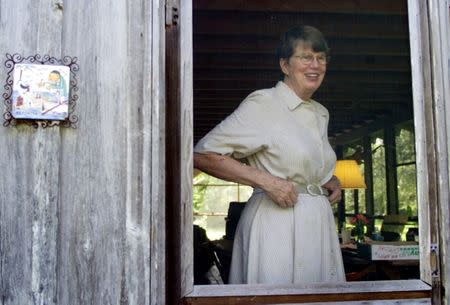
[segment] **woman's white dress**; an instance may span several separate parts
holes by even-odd
[[[234,112],[207,134],[195,147],[195,152],[201,153],[212,152],[231,156],[237,159],[245,159],[248,165],[300,184],[324,185],[333,175],[336,157],[328,141],[327,130],[329,115],[327,110],[320,104],[312,100],[304,102],[283,82],[278,82],[276,87],[257,91],[249,95]],[[325,196],[317,196],[303,193],[299,194],[297,204],[291,208],[281,208],[270,199],[265,193],[258,190],[253,193],[243,212],[236,231],[229,282],[234,284],[269,283],[278,284],[345,281],[345,276],[335,223],[330,204]]]

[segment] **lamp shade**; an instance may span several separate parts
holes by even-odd
[[[363,176],[361,175],[359,167],[355,160],[337,160],[336,167],[334,175],[337,176],[340,181],[342,189],[356,189],[361,188],[365,189],[366,187]]]

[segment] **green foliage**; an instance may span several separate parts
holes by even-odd
[[[409,216],[417,216],[417,205],[416,182],[415,149],[415,142],[414,131],[412,122],[408,122],[401,125],[396,128],[396,138],[395,138],[397,150],[396,151],[396,157],[398,166],[397,169],[397,181],[398,193],[399,213],[408,215]]]
[[[415,145],[414,128],[413,123],[410,121],[396,126],[395,131],[397,174],[397,183],[398,197],[399,213],[411,216],[417,216],[416,174],[415,157]],[[374,203],[374,215],[386,215],[387,194],[386,185],[386,170],[385,157],[386,149],[392,149],[384,145],[383,132],[382,130],[371,135],[372,166]],[[357,141],[345,147],[343,151],[344,158],[353,156],[357,151],[357,147],[362,145],[361,141]],[[353,192],[346,192],[345,195],[347,213],[354,213],[354,200]],[[359,191],[359,212],[363,212],[365,204],[364,191]]]
[[[396,146],[396,158],[397,164],[402,164],[416,161],[415,160],[415,139],[413,127],[412,123],[408,121],[408,124],[403,124],[395,128],[396,134],[395,138]]]
[[[193,212],[196,213],[200,212],[204,204],[204,199],[207,188],[209,183],[210,177],[210,176],[204,173],[201,173],[194,177],[193,182],[194,186],[193,191]]]

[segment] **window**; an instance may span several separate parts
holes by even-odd
[[[397,183],[398,193],[398,199],[399,213],[408,215],[410,217],[417,216],[416,172],[415,153],[414,145],[415,141],[413,126],[412,122],[409,122],[395,127],[396,156]]]
[[[385,133],[382,129],[370,135],[370,147],[372,159],[372,168],[374,205],[373,214],[369,215],[374,218],[375,223],[375,227],[379,228],[383,219],[384,215],[389,214],[387,202],[389,201],[387,187],[387,181],[388,171],[395,171],[393,183],[395,184],[397,191],[391,200],[399,214],[406,215],[413,218],[417,216],[416,172],[414,127],[412,121],[408,121],[395,125],[395,139],[386,144],[385,137]],[[346,217],[358,213],[367,213],[372,210],[367,208],[367,203],[364,196],[366,192],[357,190],[353,191],[345,191],[345,205]],[[361,151],[363,150],[361,141],[357,141],[345,146],[343,150],[343,157],[356,160],[360,163],[361,171],[364,172],[364,162]],[[386,166],[386,156],[387,150],[395,151],[395,156],[392,167]]]
[[[299,287],[293,287],[276,289],[272,287],[267,291],[267,287],[239,287],[246,291],[241,293],[234,288],[218,287],[197,287],[193,290],[189,280],[189,271],[190,261],[182,259],[177,275],[181,278],[180,284],[176,286],[176,290],[168,290],[172,293],[179,293],[183,296],[188,296],[184,300],[186,304],[209,304],[213,302],[217,304],[241,304],[254,302],[267,303],[278,303],[298,301],[304,296],[303,300],[311,301],[310,294],[316,295],[316,300],[324,300],[323,293],[327,294],[327,301],[342,300],[343,296],[346,300],[359,300],[358,304],[364,302],[362,295],[369,291],[372,298],[384,299],[399,298],[394,286],[398,287],[396,282],[387,283],[387,287],[382,287],[383,283],[369,283],[370,289],[361,287],[356,283],[349,284],[353,292],[349,294],[340,287],[305,287],[306,290]],[[427,31],[420,31],[420,26],[430,24],[426,22],[421,23],[421,18],[427,19],[428,10],[421,1],[409,1],[408,6],[411,17],[409,21],[411,35],[419,35],[422,39],[411,39],[411,59],[415,65],[416,69],[413,73],[414,93],[414,104],[416,111],[416,118],[418,137],[417,143],[419,152],[418,159],[428,161],[427,156],[422,153],[426,149],[435,149],[434,146],[426,146],[428,138],[425,132],[435,127],[432,122],[426,120],[422,107],[429,111],[431,103],[425,103],[419,94],[425,95],[428,102],[429,94],[423,88],[431,82],[431,77],[425,78],[425,84],[420,83],[420,76],[429,69],[429,61],[422,56],[423,44],[428,41]],[[425,176],[424,166],[425,162],[417,162],[420,169],[419,182],[419,201],[422,211],[430,209],[428,205],[432,205],[436,201],[426,200],[433,195],[427,192],[429,186],[433,191],[436,184],[432,181],[428,183]],[[405,298],[410,296],[429,298],[429,293],[419,295],[418,290],[411,286],[417,281],[410,281],[406,283],[402,282],[398,290],[405,291]],[[190,166],[190,145],[182,145],[183,154],[187,155],[184,166]],[[429,260],[423,255],[421,259],[421,264],[424,269],[424,274],[430,274]],[[193,225],[182,220],[176,224],[181,223],[182,230],[187,229],[184,225]],[[179,179],[183,185],[190,184],[192,179]],[[425,222],[420,224],[428,231],[430,223]],[[426,236],[421,235],[421,242],[427,242]],[[332,295],[333,288],[338,290],[338,295]],[[193,205],[190,200],[182,200],[183,204],[189,201],[189,206]],[[185,98],[188,104],[192,95]],[[432,166],[433,162],[432,156],[428,163]],[[189,193],[186,193],[185,199],[189,199]],[[389,291],[389,295],[383,293],[382,291]],[[183,246],[182,250],[189,249]],[[424,275],[430,283],[427,275]],[[243,296],[249,296],[245,300]],[[192,125],[186,124],[181,127]],[[429,291],[429,286],[425,290]],[[436,224],[432,221],[431,225]],[[406,300],[405,304],[410,303]]]
[[[199,226],[206,230],[207,235],[210,240],[216,240],[222,238],[225,234],[225,224],[229,203],[234,201],[241,202],[245,202],[251,196],[253,189],[248,186],[226,181],[210,176],[205,173],[200,173],[194,177],[193,184],[193,202],[194,224]]]

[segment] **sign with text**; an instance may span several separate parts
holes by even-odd
[[[371,259],[374,260],[419,260],[419,245],[415,243],[413,244],[407,243],[403,243],[397,242],[399,243],[375,243],[371,245]]]

